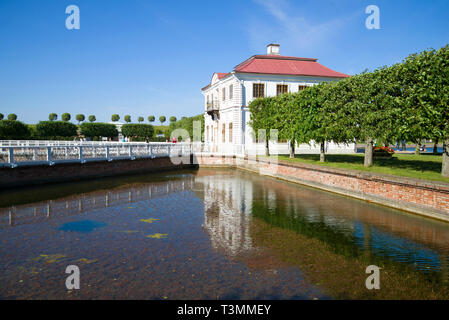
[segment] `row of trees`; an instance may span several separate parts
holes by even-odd
[[[308,143],[312,140],[321,144],[321,161],[325,161],[324,144],[327,140],[339,143],[347,143],[357,141],[366,141],[364,166],[373,166],[373,140],[389,145],[399,140],[413,141],[419,146],[424,139],[431,139],[444,143],[442,175],[449,176],[449,45],[438,50],[428,50],[418,54],[412,54],[402,62],[389,67],[383,67],[371,72],[365,72],[337,82],[323,83],[293,94],[287,94],[276,97],[261,98],[254,100],[250,105],[251,119],[250,123],[257,136],[258,129],[265,129],[267,133],[267,154],[270,129],[278,129],[279,139],[290,140],[290,156],[294,155],[294,141],[301,143]]]
[[[84,114],[77,114],[75,118],[78,122],[78,124],[85,121],[86,118]],[[71,120],[71,115],[68,113],[63,113],[61,116],[62,121],[67,122]],[[58,115],[55,113],[50,113],[48,119],[51,121],[55,121],[58,119]],[[117,114],[113,114],[111,117],[111,121],[116,122],[120,120],[120,116]],[[131,115],[124,115],[124,121],[128,123],[132,122]],[[89,122],[96,122],[96,116],[91,114],[88,118]],[[152,115],[147,118],[148,122],[155,122],[156,118]],[[166,120],[166,116],[160,116],[159,121],[163,124]],[[139,116],[137,120],[140,124],[145,121],[144,117]],[[173,116],[169,118],[170,123],[178,121],[176,117]],[[16,119],[10,119],[11,120],[16,120],[18,118],[14,114],[10,115],[10,116],[14,115]],[[0,117],[3,118],[3,114],[0,114]]]

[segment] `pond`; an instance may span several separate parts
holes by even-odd
[[[183,171],[113,178],[4,191],[0,196],[0,299],[326,299],[449,299],[449,224],[420,217],[385,207],[234,169],[201,169],[197,171]],[[370,264],[380,267],[380,290],[368,290],[365,285],[366,269]],[[77,265],[80,271],[80,290],[68,290],[64,284],[68,275],[65,271],[68,265]]]

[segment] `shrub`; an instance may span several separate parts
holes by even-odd
[[[8,120],[13,121],[17,120],[17,115],[13,113],[11,114],[9,114],[7,118]]]
[[[102,123],[83,123],[80,125],[81,133],[86,137],[94,138],[97,137],[114,137],[118,136],[118,132],[115,125],[114,124]]]
[[[120,120],[120,116],[118,114],[114,114],[111,116],[111,120],[114,122],[116,122]]]
[[[13,120],[0,120],[0,139],[3,140],[15,140],[26,139],[30,137],[30,131],[28,127],[23,123],[19,121]]]
[[[56,121],[57,119],[57,114],[55,113],[50,113],[49,116],[49,120],[52,121]]]
[[[96,119],[95,115],[90,115],[88,118],[89,121],[91,122],[95,122],[96,120]]]
[[[77,114],[76,117],[76,121],[77,119],[78,123],[83,122],[85,120],[85,116],[82,114]]]
[[[73,123],[61,121],[42,121],[37,124],[36,128],[36,132],[38,137],[45,138],[49,137],[53,139],[57,136],[66,137],[73,137],[77,135],[77,126]]]
[[[152,125],[146,124],[126,124],[122,126],[122,133],[124,136],[131,137],[145,138],[146,137],[153,137],[154,133],[154,128]]]
[[[376,157],[391,157],[395,152],[394,150],[388,147],[375,146],[374,148],[373,146],[373,155]]]

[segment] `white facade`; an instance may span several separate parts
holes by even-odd
[[[255,99],[253,92],[253,84],[264,84],[264,97],[277,96],[277,85],[288,85],[287,92],[292,93],[298,92],[303,86],[312,86],[322,82],[337,81],[342,78],[272,74],[248,73],[242,73],[235,70],[227,74],[214,73],[210,84],[201,90],[204,96],[204,107],[205,127],[204,138],[205,142],[211,146],[211,151],[218,152],[235,152],[237,150],[248,150],[254,143],[251,132],[251,128],[248,124],[250,120],[249,103]],[[354,146],[348,146],[335,146],[340,152],[353,152]],[[310,152],[315,152],[308,145],[297,148],[299,152],[306,149]],[[269,52],[274,49],[269,46]],[[319,153],[318,146],[315,151]],[[279,53],[271,53],[276,56]],[[287,145],[284,150],[288,150]]]

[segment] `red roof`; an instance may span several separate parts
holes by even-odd
[[[336,71],[335,71],[324,66],[317,62],[317,59],[309,58],[302,58],[282,56],[272,55],[255,55],[242,63],[235,67],[234,71],[242,73],[275,74],[285,75],[306,76],[332,77],[339,78],[345,78],[350,76]]]
[[[241,73],[269,74],[280,75],[307,76],[323,77],[342,78],[350,77],[349,75],[335,71],[324,66],[317,62],[317,59],[313,58],[307,58],[273,55],[255,55],[233,68],[235,73]],[[216,73],[220,80],[231,73]],[[210,84],[203,88],[203,90],[210,86]]]

